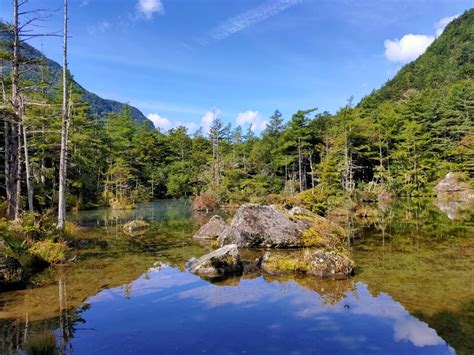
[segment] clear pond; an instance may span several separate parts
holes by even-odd
[[[189,259],[203,255],[208,251],[192,239],[192,235],[210,216],[192,214],[189,203],[182,201],[158,201],[141,205],[136,210],[119,212],[106,209],[82,212],[70,217],[86,228],[79,237],[71,253],[78,256],[74,265],[50,268],[36,275],[28,289],[0,294],[0,353],[20,353],[29,337],[49,331],[54,332],[58,345],[64,353],[85,354],[130,354],[245,353],[252,354],[275,353],[320,353],[449,354],[453,353],[470,354],[474,353],[474,243],[472,217],[464,216],[458,220],[451,220],[432,204],[411,201],[383,207],[376,218],[342,221],[353,230],[351,253],[358,266],[355,278],[333,281],[292,275],[273,277],[255,272],[214,285],[188,272],[185,265]],[[135,217],[144,218],[152,224],[144,236],[128,237],[122,234],[120,224]]]

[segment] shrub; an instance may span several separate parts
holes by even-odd
[[[28,355],[48,355],[59,354],[56,342],[56,338],[53,332],[45,332],[29,336],[27,340],[25,350]]]
[[[67,248],[64,242],[53,242],[49,240],[46,240],[33,243],[29,249],[29,253],[40,258],[46,262],[50,264],[57,264],[65,261],[65,253]]]
[[[218,208],[219,204],[217,197],[213,194],[207,193],[205,193],[195,197],[192,202],[192,209],[195,211],[212,211]]]
[[[131,210],[135,208],[135,206],[132,200],[128,198],[122,198],[118,199],[111,199],[109,202],[110,207],[114,210]]]
[[[79,226],[75,223],[70,221],[66,221],[64,227],[64,228],[62,236],[66,239],[73,239],[79,235],[80,234],[80,230]]]
[[[9,225],[9,230],[13,233],[25,239],[35,241],[53,237],[56,233],[56,221],[55,216],[52,210],[48,210],[42,214],[35,212],[26,212],[22,214],[19,221],[11,222]]]
[[[318,247],[323,248],[326,250],[341,250],[345,248],[344,240],[347,236],[347,231],[342,227],[336,223],[324,218],[320,218],[313,222],[311,227],[304,232],[303,237],[303,242],[305,246],[310,247]]]
[[[305,207],[318,214],[323,215],[330,209],[334,208],[344,203],[345,199],[341,192],[334,189],[325,184],[321,184],[313,189],[302,191],[297,197]]]

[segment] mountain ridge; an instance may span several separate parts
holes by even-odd
[[[95,115],[101,118],[105,118],[110,113],[121,113],[126,107],[130,108],[132,118],[136,123],[148,125],[150,128],[154,128],[153,123],[137,108],[126,103],[123,103],[115,100],[103,98],[96,94],[86,89],[73,78],[73,83],[75,87],[82,95],[84,99],[90,106],[89,111],[91,115]],[[47,68],[50,79],[52,83],[51,87],[57,86],[60,82],[62,75],[62,67],[60,64],[46,56],[33,46],[27,43],[23,43],[21,47],[22,55],[26,58],[43,61]],[[7,30],[7,25],[0,21],[0,47],[6,48],[4,43],[11,39],[11,35]],[[27,79],[31,79],[36,80],[40,77],[39,68],[33,66]],[[7,74],[9,70],[9,66],[7,63],[5,66]]]
[[[403,66],[394,77],[379,88],[374,90],[360,101],[359,105],[365,107],[378,104],[382,101],[390,100],[395,101],[401,99],[408,90],[416,90],[420,91],[474,78],[474,8],[468,10],[448,24],[443,33],[428,47],[426,51],[415,60]]]

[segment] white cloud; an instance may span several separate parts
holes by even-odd
[[[198,128],[197,124],[193,122],[184,122],[176,120],[171,120],[167,118],[155,113],[152,113],[147,116],[148,119],[152,121],[155,127],[156,128],[163,132],[167,131],[173,128],[176,128],[181,126],[185,127],[190,131],[194,130]]]
[[[210,31],[208,35],[210,39],[216,41],[224,39],[253,25],[254,25],[278,14],[302,2],[302,0],[268,0],[267,2],[257,7],[226,20]],[[209,40],[205,39],[201,41],[205,44]]]
[[[422,322],[417,319],[405,317],[400,319],[395,322],[394,331],[394,339],[397,341],[405,341],[407,340],[414,344],[416,347],[420,347],[441,345],[445,344],[443,339],[439,337],[435,330],[429,327],[426,323]]]
[[[88,27],[88,31],[90,34],[103,33],[107,32],[111,27],[111,23],[105,20],[103,20],[97,24],[93,26]]]
[[[385,54],[386,58],[391,61],[396,62],[408,63],[418,58],[422,54],[424,53],[434,40],[435,36],[419,35],[407,34],[400,39],[390,40],[386,40],[384,44],[386,49]]]
[[[152,121],[156,128],[158,128],[161,130],[168,130],[173,127],[173,123],[167,118],[163,117],[158,114],[154,113],[147,115],[148,119]]]
[[[143,15],[144,15],[147,20],[152,19],[153,15],[156,13],[163,15],[165,11],[164,12],[164,7],[162,2],[160,1],[162,0],[139,0],[136,7],[138,12]]]
[[[457,15],[446,17],[442,19],[435,24],[436,33],[436,37],[439,37],[443,32],[449,23],[450,23],[461,15],[462,14],[457,14]]]
[[[236,120],[237,125],[252,125],[253,130],[259,132],[265,129],[268,122],[268,121],[264,120],[261,114],[257,111],[249,111],[251,110],[244,112],[238,114]]]
[[[214,109],[216,110],[206,112],[202,117],[201,120],[201,125],[205,134],[208,134],[213,121],[214,120],[216,116],[220,116],[221,114],[221,110],[217,109]]]
[[[385,56],[390,61],[404,63],[410,62],[416,59],[425,52],[428,47],[432,44],[434,40],[442,34],[447,25],[455,19],[460,16],[460,14],[452,16],[446,17],[437,22],[434,26],[435,30],[435,36],[431,35],[417,34],[419,35],[410,34],[404,35],[401,39],[387,40],[384,42],[385,48]]]

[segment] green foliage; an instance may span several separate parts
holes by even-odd
[[[29,249],[29,253],[34,256],[38,257],[49,264],[55,264],[60,263],[65,261],[65,257],[66,247],[65,243],[61,242],[53,242],[49,240],[42,240],[44,241],[39,241],[32,244]]]

